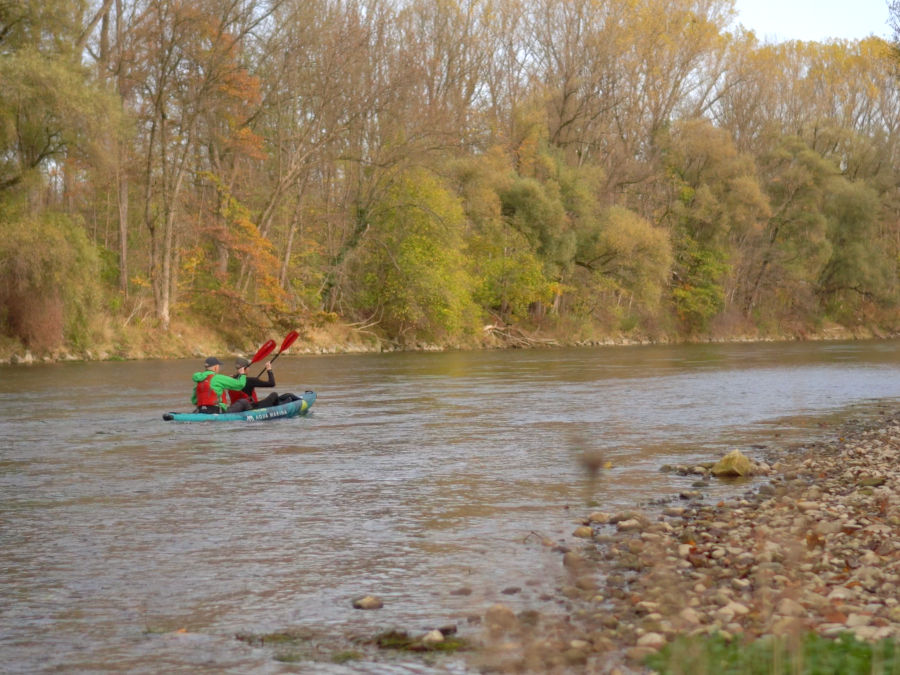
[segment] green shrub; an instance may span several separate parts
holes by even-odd
[[[83,346],[87,339],[92,318],[98,306],[102,288],[100,257],[81,226],[64,214],[48,212],[35,216],[29,216],[4,222],[4,237],[0,238],[0,302],[6,309],[0,327],[5,333],[32,349],[49,351],[58,347],[65,341],[74,346]]]
[[[888,639],[873,645],[859,640],[849,633],[845,633],[836,639],[828,639],[813,632],[794,640],[778,638],[763,638],[744,645],[739,639],[727,640],[721,636],[703,637],[681,637],[646,659],[646,665],[661,674],[722,675],[858,675],[873,673],[900,673],[900,655],[894,642]]]

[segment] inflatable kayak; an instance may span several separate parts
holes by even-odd
[[[250,422],[292,417],[306,414],[316,399],[316,393],[312,391],[306,391],[299,400],[265,408],[253,409],[241,412],[214,414],[168,412],[163,414],[163,420],[167,421],[186,422],[248,421]]]

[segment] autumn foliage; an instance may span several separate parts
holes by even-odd
[[[598,3],[591,0],[128,0],[98,3],[4,2],[0,15],[0,196],[10,242],[40,236],[60,258],[24,261],[32,271],[46,263],[68,271],[90,257],[98,265],[84,297],[43,289],[6,245],[0,279],[5,305],[0,330],[38,349],[87,338],[87,296],[107,298],[95,311],[166,330],[174,316],[251,336],[270,327],[327,315],[379,340],[401,343],[477,343],[484,326],[513,326],[577,339],[624,333],[649,338],[807,334],[830,322],[877,332],[897,331],[900,302],[900,94],[897,50],[885,40],[766,43],[736,24],[729,0],[642,0]]]

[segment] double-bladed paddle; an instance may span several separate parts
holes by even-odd
[[[275,341],[270,339],[261,346],[251,360],[249,366],[264,359],[275,349],[276,345]],[[234,377],[238,376],[237,372]]]
[[[283,341],[277,354],[272,359],[270,363],[277,359],[280,354],[288,349],[299,336],[298,331],[294,330],[287,334]],[[264,368],[257,377],[261,377],[265,370]],[[270,353],[271,349],[266,354]],[[273,346],[274,348],[274,341]]]
[[[250,365],[251,365],[264,359],[275,349],[276,345],[275,341],[270,339],[262,345],[250,361]]]

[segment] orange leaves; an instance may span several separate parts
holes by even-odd
[[[260,82],[259,78],[250,74],[243,68],[236,68],[223,74],[223,76],[217,87],[222,94],[244,104],[256,105],[261,101]]]
[[[846,623],[848,616],[844,613],[836,609],[829,610],[823,613],[823,618],[827,623],[841,624]]]
[[[256,160],[264,160],[267,155],[264,149],[264,139],[247,127],[243,127],[235,130],[228,142],[228,146],[237,153]]]
[[[806,542],[807,550],[812,550],[817,547],[825,548],[825,539],[816,533],[815,532],[811,532],[806,535]]]

